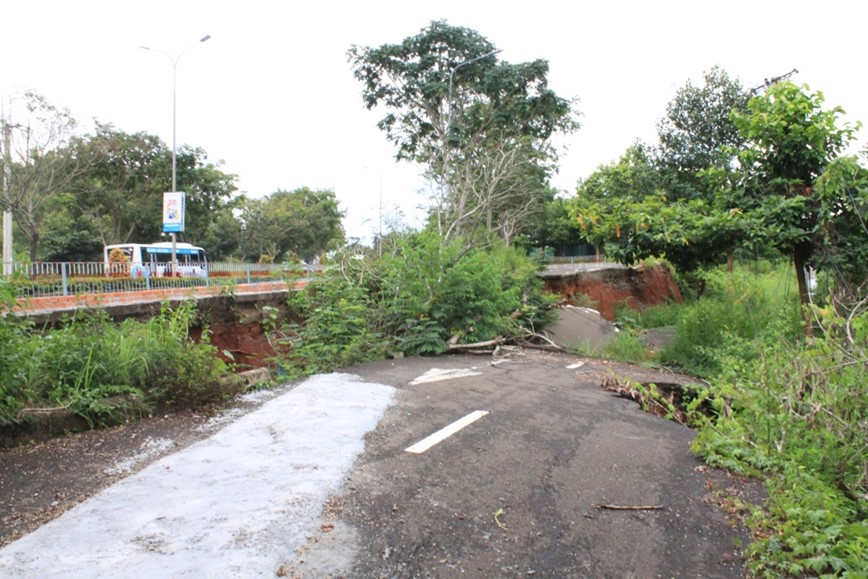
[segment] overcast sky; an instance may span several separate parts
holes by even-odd
[[[85,127],[95,118],[130,133],[142,131],[158,135],[172,146],[172,64],[165,55],[140,49],[141,44],[175,55],[196,43],[179,61],[177,87],[177,142],[203,148],[212,162],[224,161],[223,170],[237,175],[240,190],[255,197],[303,186],[335,190],[346,212],[347,235],[367,238],[377,226],[381,182],[385,221],[401,206],[408,222],[418,224],[425,182],[418,177],[419,168],[393,162],[394,149],[375,126],[384,111],[366,111],[345,54],[351,45],[397,43],[438,19],[474,29],[501,49],[500,59],[515,63],[541,58],[550,61],[550,85],[561,97],[577,98],[583,127],[569,139],[554,186],[569,192],[598,166],[616,159],[635,139],[654,141],[656,125],[676,91],[689,80],[700,84],[703,72],[718,64],[749,87],[797,68],[793,81],[824,92],[828,106],[840,105],[848,112],[846,119],[868,121],[868,80],[862,66],[867,6],[838,0],[824,2],[743,0],[723,2],[674,1],[536,2],[518,3],[464,0],[335,2],[329,0],[307,3],[254,0],[227,2],[218,0],[76,1],[19,0],[4,2],[0,11],[0,95],[5,101],[29,88],[41,93],[53,104],[69,108]],[[196,44],[206,34],[213,36],[207,43]]]

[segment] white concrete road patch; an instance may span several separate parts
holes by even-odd
[[[357,456],[364,450],[363,436],[375,427],[394,397],[394,387],[362,382],[358,376],[343,374],[316,376],[229,425],[215,435],[152,464],[83,503],[29,535],[0,550],[0,577],[272,577],[314,530],[327,497],[340,489]]]
[[[417,454],[422,453],[476,421],[489,413],[488,411],[477,410],[441,429],[413,445],[404,450],[407,452]]]

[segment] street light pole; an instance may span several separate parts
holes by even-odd
[[[383,176],[381,171],[377,170],[379,188],[378,195],[378,238],[377,242],[378,256],[382,258],[382,222],[383,200]],[[372,169],[369,167],[364,165],[363,169]]]
[[[192,44],[182,51],[175,57],[165,51],[144,46],[140,46],[142,49],[163,54],[168,57],[172,63],[173,69],[173,108],[172,131],[172,166],[171,177],[172,181],[171,192],[177,192],[177,169],[176,165],[177,147],[176,131],[177,123],[177,66],[180,59],[184,54],[198,44],[208,41],[211,37],[209,33],[196,42]],[[172,275],[176,275],[178,271],[177,263],[176,242],[176,234],[171,231],[170,236],[172,247]]]

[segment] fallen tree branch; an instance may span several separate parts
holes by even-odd
[[[526,338],[534,338],[542,341],[552,348],[556,349],[557,351],[566,352],[566,350],[552,341],[551,339],[544,335],[539,334],[526,329],[523,329],[523,336]]]
[[[483,348],[491,347],[499,345],[507,341],[501,336],[494,339],[486,341],[467,344],[447,344],[447,351],[458,350],[477,350]]]
[[[665,505],[614,505],[601,504],[596,506],[597,509],[625,511],[654,510],[661,510],[665,508]]]

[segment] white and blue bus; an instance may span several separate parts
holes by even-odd
[[[189,277],[208,278],[208,269],[205,251],[200,247],[194,246],[188,243],[176,243],[177,272],[172,273],[172,242],[159,242],[151,244],[125,243],[106,246],[104,250],[104,262],[107,275],[118,274],[127,274],[133,277]],[[112,251],[117,249],[124,253],[126,260],[113,262],[110,258]]]

